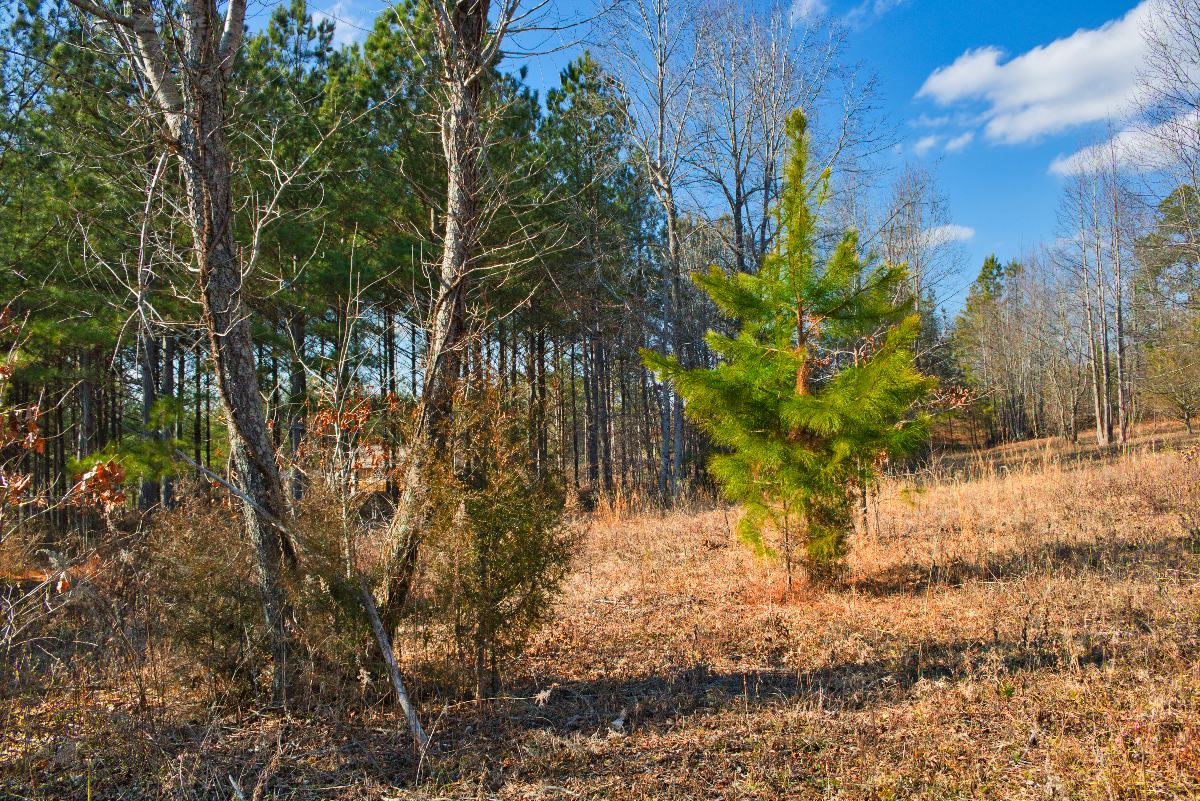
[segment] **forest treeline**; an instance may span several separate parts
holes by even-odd
[[[660,71],[670,85],[655,95],[652,54],[608,65],[585,53],[541,99],[515,74],[490,67],[481,79],[477,138],[465,151],[477,157],[468,262],[456,286],[455,378],[482,377],[514,391],[527,409],[533,458],[591,493],[623,490],[664,499],[704,481],[705,442],[684,422],[677,397],[640,363],[639,348],[677,353],[691,366],[712,361],[701,336],[720,321],[686,275],[714,264],[754,273],[771,246],[785,115],[797,106],[837,115],[837,135],[819,143],[828,162],[875,147],[865,110],[839,108],[849,77],[838,79],[837,34],[826,30],[795,31],[778,13],[755,18],[729,6],[708,31],[696,31],[684,8],[665,5],[670,24],[636,32],[640,18],[612,19],[613,35],[639,36],[668,55]],[[249,38],[230,75],[228,132],[234,213],[232,235],[239,248],[257,372],[274,449],[295,453],[314,413],[355,393],[374,410],[408,410],[426,389],[431,330],[438,316],[448,181],[440,121],[446,113],[428,11],[408,5],[383,14],[360,47],[333,47],[334,22],[319,21],[299,2],[276,9],[262,32]],[[67,4],[20,7],[8,34],[5,80],[10,114],[5,121],[5,293],[26,325],[29,366],[14,377],[11,395],[19,405],[38,398],[49,450],[31,456],[39,488],[66,493],[73,463],[127,438],[164,437],[186,440],[192,459],[221,472],[230,453],[203,321],[196,308],[194,255],[183,212],[186,189],[157,141],[160,125],[140,104],[144,78],[120,59],[110,31]],[[921,175],[900,188],[887,236],[890,260],[922,245],[927,176]],[[161,501],[155,481],[139,492],[143,509]],[[934,294],[916,280],[935,329]],[[743,24],[755,34],[743,42],[724,35]],[[381,445],[403,446],[381,425]]]
[[[1061,200],[1062,238],[1003,264],[993,256],[986,259],[957,318],[950,343],[963,379],[977,399],[965,418],[971,441],[993,443],[1048,436],[1062,437],[1074,443],[1085,435],[1101,445],[1128,443],[1136,422],[1163,417],[1183,422],[1190,433],[1200,405],[1200,341],[1197,337],[1198,278],[1191,218],[1195,213],[1194,191],[1186,186],[1175,190],[1154,209],[1146,210],[1130,183],[1111,167],[1072,179]]]
[[[63,501],[85,489],[102,502],[103,515],[168,513],[187,493],[233,494],[244,511],[274,661],[287,662],[287,597],[280,576],[299,559],[291,509],[316,485],[370,489],[353,496],[357,514],[376,516],[384,533],[375,598],[390,630],[410,595],[425,533],[437,527],[439,488],[500,486],[515,503],[515,485],[478,478],[494,468],[519,476],[529,503],[563,493],[585,507],[615,497],[668,505],[682,493],[710,491],[711,439],[686,420],[676,387],[644,364],[647,349],[690,371],[719,364],[703,335],[734,325],[687,276],[714,266],[730,275],[758,275],[775,248],[789,115],[798,108],[810,122],[809,183],[829,182],[815,246],[828,255],[851,228],[862,263],[906,266],[893,300],[917,311],[916,364],[958,401],[937,421],[929,447],[978,446],[1047,435],[1120,444],[1151,414],[1191,421],[1200,410],[1195,182],[1179,171],[1160,179],[1158,194],[1130,175],[1114,145],[1065,181],[1057,239],[1005,263],[989,257],[964,296],[959,290],[966,265],[934,177],[920,166],[881,169],[897,133],[876,111],[873,82],[843,56],[844,32],[830,22],[794,20],[785,6],[750,11],[739,3],[626,0],[586,25],[516,2],[400,2],[379,15],[359,43],[335,47],[335,20],[293,0],[245,31],[245,4],[23,0],[0,13],[0,298],[5,302],[5,475],[13,500],[3,529],[55,537],[102,526],[96,509]],[[581,38],[555,86],[537,93],[514,55],[533,57],[546,29]],[[528,520],[525,545],[544,573],[557,569],[547,521]],[[1187,95],[1165,87],[1155,109]],[[357,569],[352,546],[344,548],[347,574]],[[502,428],[504,443],[480,434]]]

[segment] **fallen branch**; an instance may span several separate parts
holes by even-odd
[[[422,753],[428,748],[429,740],[422,727],[405,689],[400,672],[393,653],[391,642],[379,616],[372,593],[364,579],[359,576],[359,587],[365,609],[384,659],[388,667],[391,681],[397,697],[406,717],[410,730]]]

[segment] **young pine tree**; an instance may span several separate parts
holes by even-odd
[[[727,275],[717,266],[692,278],[724,313],[739,324],[736,337],[710,331],[705,339],[720,359],[714,369],[686,369],[673,357],[643,352],[648,367],[674,381],[686,403],[686,415],[716,442],[719,452],[709,465],[730,499],[745,506],[738,534],[760,554],[775,554],[764,535],[773,531],[786,563],[790,591],[796,557],[803,548],[809,575],[826,579],[838,571],[847,546],[853,496],[868,484],[873,467],[883,456],[904,453],[923,441],[930,420],[918,407],[935,383],[916,368],[911,347],[919,331],[919,319],[904,298],[905,268],[901,265],[867,266],[858,259],[856,233],[846,231],[831,252],[818,244],[817,215],[830,186],[828,170],[810,187],[806,178],[808,152],[804,118],[798,110],[787,120],[791,149],[777,210],[778,242],[758,273]]]

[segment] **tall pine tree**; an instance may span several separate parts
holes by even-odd
[[[852,525],[852,498],[866,485],[881,457],[908,452],[926,437],[929,418],[919,407],[935,383],[915,367],[912,346],[919,332],[919,318],[903,301],[904,265],[869,266],[859,259],[856,232],[844,232],[833,249],[821,245],[816,219],[831,182],[828,170],[809,186],[806,120],[798,110],[787,121],[791,149],[776,215],[779,229],[776,246],[757,274],[727,273],[716,267],[692,277],[724,314],[738,323],[735,337],[711,331],[705,339],[721,361],[714,369],[684,369],[676,359],[644,351],[646,365],[675,382],[686,402],[686,414],[713,439],[720,452],[709,463],[729,498],[745,507],[738,534],[761,554],[775,554],[766,536],[772,532],[787,566],[789,591],[798,554],[803,550],[809,575],[824,579],[838,572]]]

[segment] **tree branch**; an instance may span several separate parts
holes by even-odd
[[[79,10],[85,13],[115,25],[118,25],[129,28],[134,28],[134,21],[130,16],[121,15],[101,6],[85,0],[69,0],[69,2]]]
[[[244,32],[244,22],[246,6],[246,0],[230,0],[226,15],[220,46],[221,69],[227,73],[231,70],[241,45]]]

